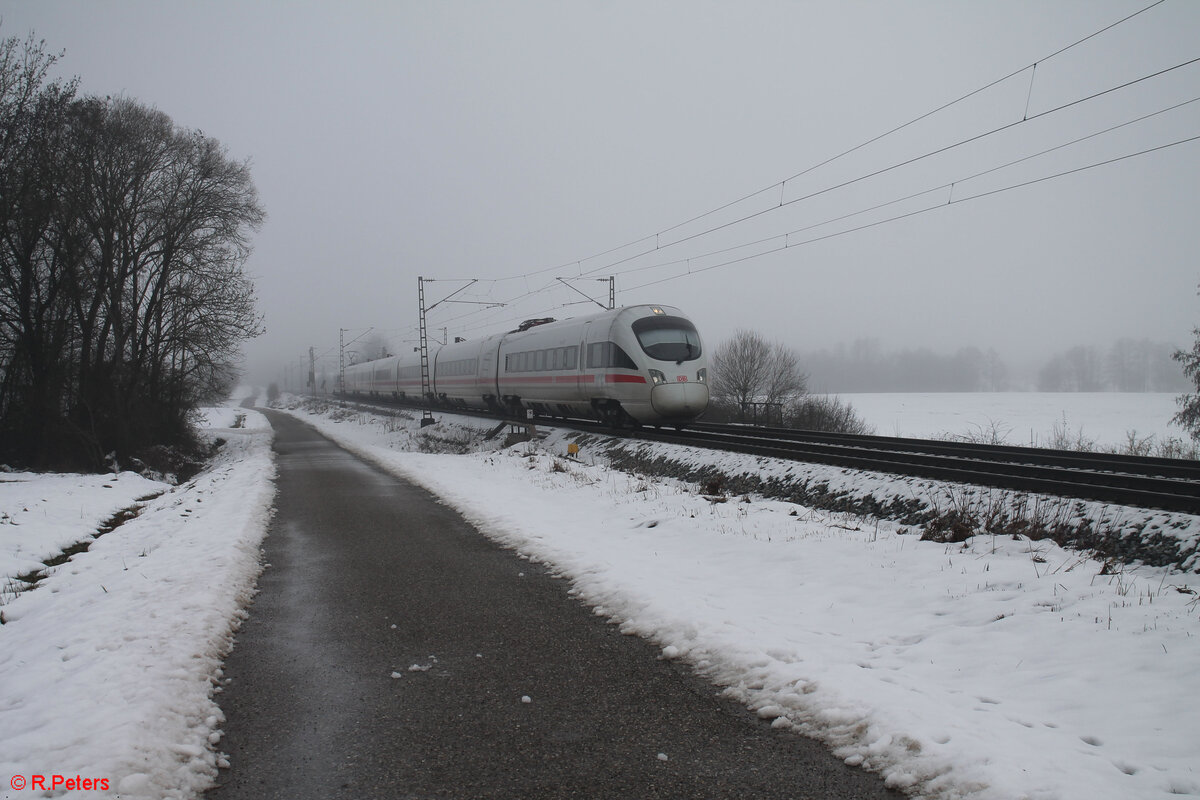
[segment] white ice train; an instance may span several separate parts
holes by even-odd
[[[430,401],[441,406],[499,410],[524,416],[526,409],[542,415],[597,418],[613,424],[680,424],[697,418],[707,407],[709,400],[707,360],[697,328],[675,307],[636,305],[561,321],[531,320],[513,331],[480,339],[430,347]],[[420,355],[415,352],[345,367],[345,391],[349,394],[420,398],[422,394]]]

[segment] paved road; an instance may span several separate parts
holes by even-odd
[[[657,660],[658,648],[618,632],[567,595],[565,582],[493,544],[428,493],[363,463],[290,416],[267,412],[277,432],[278,509],[265,544],[267,562],[251,612],[226,663],[227,686],[219,701],[227,717],[222,748],[231,758],[209,800],[237,798],[571,798],[900,798],[873,776],[848,768],[812,741],[774,730],[678,664]]]

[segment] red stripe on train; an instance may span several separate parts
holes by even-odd
[[[642,375],[620,374],[609,374],[601,376],[590,374],[585,375],[547,376],[521,375],[508,375],[500,379],[501,384],[556,384],[595,383],[597,378],[602,378],[603,383],[636,383],[643,384],[647,383],[647,379]],[[481,380],[469,377],[467,378],[447,378],[437,379],[436,383],[440,386],[462,386],[489,385],[493,383],[495,379],[489,378]]]

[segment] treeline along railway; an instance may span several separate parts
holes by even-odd
[[[199,131],[180,128],[164,113],[128,98],[78,96],[76,81],[52,81],[48,73],[57,58],[31,37],[0,39],[0,462],[37,468],[100,470],[136,457],[165,472],[178,472],[178,464],[149,462],[176,459],[197,448],[187,418],[198,403],[227,396],[236,378],[241,342],[262,332],[252,284],[243,270],[254,233],[265,218],[247,163],[232,159],[220,143]]]

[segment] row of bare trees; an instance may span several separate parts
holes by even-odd
[[[888,391],[893,392],[977,392],[1004,391],[1011,388],[1009,370],[997,352],[993,349],[983,350],[972,346],[962,347],[951,353],[938,353],[926,348],[885,349],[884,342],[876,338],[857,339],[849,344],[840,343],[828,349],[801,351],[801,358],[815,382],[824,388],[847,393]]]
[[[232,160],[219,142],[197,131],[179,129],[166,114],[127,98],[78,97],[75,83],[49,79],[56,57],[31,36],[0,40],[0,460],[35,467],[100,468],[111,453],[127,457],[154,445],[189,441],[188,412],[200,401],[229,388],[241,341],[262,332],[252,285],[242,269],[250,249],[250,236],[265,219],[247,164]]]

